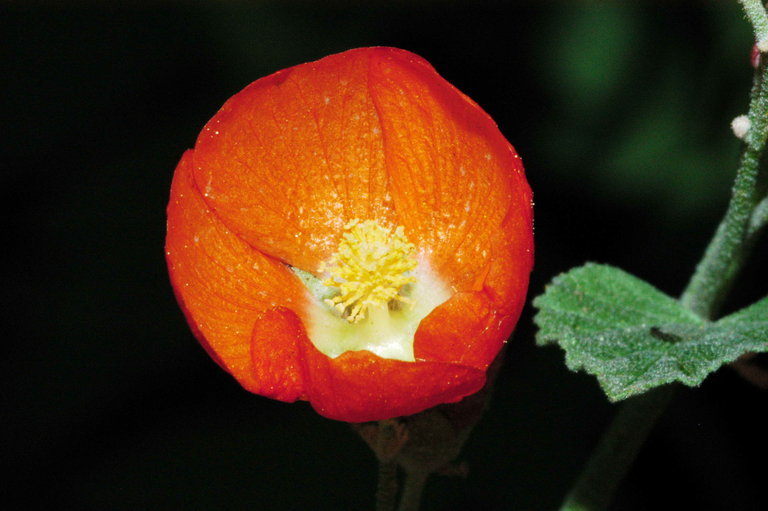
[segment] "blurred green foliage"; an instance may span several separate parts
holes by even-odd
[[[373,457],[346,425],[321,419],[304,404],[285,405],[248,394],[211,361],[190,335],[168,283],[163,255],[166,204],[173,166],[220,104],[251,81],[279,69],[356,46],[395,45],[419,53],[490,113],[524,158],[536,199],[537,263],[531,286],[532,297],[555,274],[587,260],[610,262],[648,280],[672,296],[681,290],[725,206],[739,148],[728,122],[747,108],[751,35],[735,1],[535,2],[434,2],[251,2],[5,3],[0,6],[0,108],[4,121],[0,173],[6,197],[2,204],[6,225],[2,306],[6,328],[2,367],[2,467],[12,471],[0,494],[8,509],[68,508],[73,509],[370,509],[375,486]],[[592,379],[567,372],[558,350],[534,348],[530,310],[525,310],[490,408],[466,448],[471,473],[465,481],[435,480],[427,490],[425,510],[554,509],[611,412]],[[685,397],[663,419],[617,500],[615,510],[659,509],[659,502],[699,509],[758,509],[767,505],[756,468],[768,455],[759,441],[766,428],[754,412],[766,397],[725,370]],[[730,306],[745,305],[765,293],[764,270],[754,263]],[[765,260],[764,243],[755,258]]]
[[[729,121],[745,110],[744,98],[732,93],[748,91],[750,72],[743,49],[751,43],[743,22],[715,24],[718,17],[726,15],[724,5],[693,5],[649,10],[647,4],[636,2],[623,5],[594,2],[575,2],[554,16],[546,36],[561,52],[555,64],[546,67],[548,89],[560,114],[553,121],[554,136],[546,138],[552,143],[551,152],[563,158],[553,169],[586,178],[604,194],[642,209],[650,208],[658,215],[653,221],[689,226],[716,202],[723,203],[724,193],[732,179],[734,160],[739,143],[729,132]],[[556,146],[561,138],[572,146],[569,151],[558,151]],[[583,160],[590,160],[589,168],[584,169]]]

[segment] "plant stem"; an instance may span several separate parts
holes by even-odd
[[[377,487],[376,496],[376,511],[395,511],[398,488],[397,474],[398,466],[395,459],[396,449],[393,454],[393,446],[398,443],[398,432],[396,420],[383,420],[378,422],[378,429],[375,450],[379,462]]]
[[[706,319],[712,319],[742,266],[757,235],[768,220],[767,205],[768,198],[761,197],[758,186],[759,166],[768,133],[768,66],[762,64],[756,73],[751,95],[749,115],[750,126],[732,190],[731,200],[726,213],[680,299],[684,306]],[[676,384],[658,388],[627,401],[618,412],[561,507],[561,511],[600,511],[607,508],[614,492],[628,470],[649,433],[667,405],[671,401],[680,385]],[[759,41],[768,41],[768,18],[762,4],[756,0],[740,0],[754,26]]]
[[[398,511],[418,511],[420,506],[422,494],[428,477],[428,473],[418,472],[408,472],[406,476],[404,487]]]
[[[768,225],[768,196],[766,196],[756,207],[751,217],[748,234],[748,238],[752,241],[760,234],[761,229]]]
[[[680,300],[683,305],[706,319],[712,319],[741,267],[752,243],[747,243],[751,233],[750,222],[760,198],[757,191],[757,185],[760,159],[764,149],[768,132],[768,71],[768,66],[763,66],[756,74],[748,117],[751,125],[746,137],[744,150],[733,187],[731,200],[725,215]]]
[[[376,493],[376,511],[394,511],[397,494],[397,463],[394,461],[379,461],[377,490]]]
[[[666,385],[630,399],[624,404],[613,420],[610,427],[601,439],[561,508],[562,511],[590,511],[606,509],[616,488],[622,480],[627,469],[632,464],[644,441],[664,409],[676,393],[678,385]]]
[[[768,17],[765,8],[760,0],[739,0],[748,18],[754,29],[756,40],[759,43],[763,41],[768,42]]]

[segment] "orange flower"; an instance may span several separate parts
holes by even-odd
[[[439,76],[426,61],[408,52],[391,48],[364,48],[349,51],[281,71],[256,81],[230,99],[204,128],[193,150],[186,151],[175,172],[168,209],[167,259],[173,288],[194,334],[211,356],[249,391],[283,401],[308,400],[321,415],[340,420],[360,422],[412,414],[441,403],[454,402],[482,388],[486,370],[513,329],[524,303],[533,253],[531,195],[520,158],[481,108]]]

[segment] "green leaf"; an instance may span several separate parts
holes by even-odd
[[[749,324],[756,328],[761,328],[763,337],[768,336],[768,295],[754,304],[739,311],[723,318],[716,323],[721,324],[734,325],[741,324]]]
[[[757,352],[768,351],[768,297],[766,297],[752,305],[721,319],[715,323],[713,330],[719,331],[723,337],[724,342],[745,348],[737,357],[747,351],[753,351]]]
[[[534,319],[539,328],[537,339],[538,344],[558,343],[566,352],[566,365],[572,370],[583,370],[596,376],[603,390],[611,401],[621,400],[661,385],[677,381],[690,386],[697,386],[712,372],[746,352],[768,350],[768,298],[713,324],[702,319],[686,309],[677,301],[645,282],[617,268],[605,265],[589,264],[556,277],[543,294],[533,301],[539,311]]]

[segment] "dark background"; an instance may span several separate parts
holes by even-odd
[[[615,264],[675,295],[680,293],[725,207],[740,148],[729,129],[730,119],[746,111],[752,70],[748,59],[753,37],[736,1],[638,1],[621,3],[566,0],[516,2],[141,2],[61,4],[14,2],[0,3],[0,127],[3,237],[2,268],[1,467],[13,471],[0,484],[5,509],[145,510],[371,509],[375,482],[375,459],[347,425],[318,417],[306,403],[284,404],[249,394],[211,361],[191,336],[169,286],[163,255],[166,204],[175,163],[224,100],[252,81],[273,71],[357,46],[392,44],[423,55],[449,80],[487,109],[523,157],[536,200],[537,264],[531,281],[531,298],[556,274],[588,260]],[[568,372],[558,348],[535,348],[530,307],[520,320],[489,411],[464,449],[471,472],[464,480],[434,479],[426,491],[424,510],[554,510],[613,412],[591,377]],[[765,420],[766,396],[727,368],[710,377],[701,388],[683,393],[661,420],[616,499],[614,510],[704,509],[767,510]],[[732,311],[766,294],[768,244],[761,242],[726,308]]]

